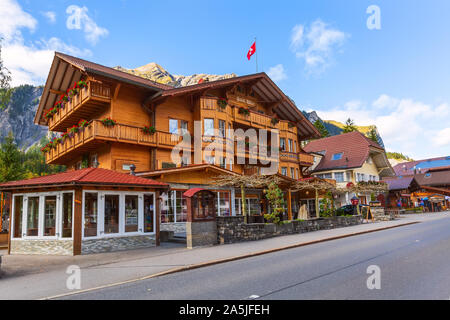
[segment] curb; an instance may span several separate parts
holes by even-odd
[[[162,272],[138,278],[115,283],[105,285],[86,289],[68,293],[65,293],[48,297],[37,299],[40,300],[49,300],[93,291],[112,287],[131,283],[149,279],[190,270],[198,269],[204,267],[235,261],[280,251],[330,241],[365,234],[411,225],[420,223],[418,220],[413,222],[410,222],[393,226],[384,227],[370,230],[352,233],[306,242],[260,251],[227,258],[219,259],[191,265],[170,269]]]

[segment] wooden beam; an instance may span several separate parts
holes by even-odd
[[[288,219],[291,220],[292,220],[292,202],[291,198],[292,200],[291,192],[289,189],[287,193],[288,209]]]
[[[160,198],[160,191],[156,191],[155,194],[155,218],[155,223],[156,227],[155,234],[155,242],[156,246],[160,246],[160,202],[163,200],[161,199]]]
[[[53,89],[50,89],[49,92],[60,96],[61,95],[65,94],[65,92]]]
[[[75,191],[75,198],[74,196],[75,206],[73,222],[74,226],[73,228],[74,232],[73,237],[73,255],[80,255],[82,251],[82,222],[83,224],[82,217],[82,188],[76,188]]]
[[[116,100],[121,86],[121,83],[118,83],[115,88],[114,94],[113,96],[113,100]]]

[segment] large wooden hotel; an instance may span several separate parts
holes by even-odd
[[[249,175],[259,173],[264,165],[251,160],[256,156],[247,150],[239,155],[236,146],[238,142],[233,140],[234,157],[202,156],[200,163],[194,159],[194,153],[174,163],[171,156],[173,148],[183,139],[183,133],[194,133],[194,122],[202,123],[202,151],[209,144],[215,131],[225,143],[228,139],[228,130],[255,129],[278,130],[280,152],[277,161],[279,176],[289,181],[302,178],[304,169],[313,165],[314,158],[302,150],[300,141],[320,136],[317,131],[296,106],[265,73],[254,74],[176,88],[60,53],[56,52],[35,117],[35,123],[46,127],[58,136],[44,150],[47,163],[65,165],[68,171],[57,175],[7,183],[0,186],[0,190],[13,193],[10,241],[11,253],[79,254],[131,248],[158,244],[159,230],[171,230],[178,233],[185,232],[187,209],[184,193],[193,188],[210,190],[216,194],[217,215],[243,215],[239,191],[233,187],[220,187],[214,183],[217,177],[225,175]],[[258,216],[267,211],[267,204],[261,190],[256,189],[247,191],[247,215]],[[298,194],[285,190],[289,218],[298,210]],[[238,163],[237,156],[245,158],[245,163]]]

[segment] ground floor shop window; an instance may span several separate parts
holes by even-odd
[[[126,195],[125,198],[125,232],[137,232],[138,230],[138,196],[132,196]]]
[[[246,201],[246,210],[248,215],[260,215],[261,213],[261,206],[259,198],[247,198]],[[235,201],[235,207],[236,215],[242,215],[242,199],[240,198],[236,198]]]
[[[44,236],[55,236],[56,234],[56,207],[57,197],[55,196],[47,196],[46,195],[44,205],[45,203],[44,212]]]
[[[63,205],[62,226],[62,237],[65,238],[70,238],[72,237],[72,233],[73,205],[73,194],[71,193],[64,193],[63,196]]]
[[[39,224],[39,197],[30,197],[28,198],[27,217],[27,230],[26,235],[29,236],[38,236]]]
[[[14,217],[13,215],[14,222],[13,237],[16,238],[21,238],[22,236],[22,226],[23,206],[23,196],[15,196],[14,199]]]
[[[86,193],[84,199],[85,204],[84,217],[84,237],[93,237],[97,236],[97,229],[98,207],[98,193]]]
[[[105,195],[104,216],[104,234],[113,234],[119,232],[119,195]]]
[[[154,228],[154,209],[155,211],[154,204],[154,197],[151,195],[145,195],[144,198],[144,232],[146,233],[153,232]]]
[[[230,216],[231,214],[230,195],[231,194],[227,191],[225,191],[223,192],[221,191],[217,193],[218,195],[218,215],[221,216]]]

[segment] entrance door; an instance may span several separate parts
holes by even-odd
[[[144,233],[151,233],[155,232],[155,195],[153,194],[145,194],[144,197],[144,204],[143,227]]]
[[[105,199],[104,222],[104,234],[110,234],[119,233],[119,195],[105,195]]]

